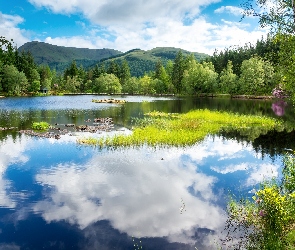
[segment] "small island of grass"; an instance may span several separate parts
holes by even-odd
[[[132,134],[128,135],[116,135],[111,137],[91,138],[82,138],[78,139],[78,143],[82,144],[112,147],[125,146],[139,146],[143,145],[158,146],[187,146],[192,145],[202,140],[208,135],[212,134],[217,134],[221,132],[228,132],[237,131],[242,135],[249,139],[254,139],[260,135],[268,132],[273,129],[281,127],[281,125],[279,121],[275,119],[261,116],[245,115],[241,115],[225,112],[205,110],[195,110],[184,114],[174,114],[158,112],[156,111],[146,114],[144,119],[140,119],[136,120],[136,124]]]
[[[97,103],[111,103],[118,104],[122,104],[126,103],[126,100],[122,100],[114,99],[110,98],[112,99],[92,99],[92,102]]]

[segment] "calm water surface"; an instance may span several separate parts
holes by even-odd
[[[202,142],[191,147],[162,149],[145,147],[128,149],[110,150],[81,146],[76,143],[76,139],[84,134],[64,135],[59,140],[37,138],[18,133],[19,129],[28,129],[33,121],[47,121],[52,124],[85,124],[85,120],[100,117],[112,117],[119,130],[111,133],[128,132],[132,125],[132,118],[143,117],[144,113],[155,110],[170,112],[186,112],[195,108],[207,108],[217,110],[231,110],[235,112],[259,114],[275,116],[271,101],[253,101],[163,97],[114,97],[128,100],[127,104],[121,105],[91,103],[91,99],[108,98],[100,96],[64,96],[59,97],[11,98],[0,99],[0,127],[14,127],[10,130],[0,131],[0,249],[200,249],[213,249],[225,233],[224,228],[226,217],[225,208],[229,191],[238,196],[250,196],[258,183],[267,178],[279,177],[282,167],[280,149],[269,155],[268,150],[260,151],[258,146],[267,147],[224,137],[208,137]],[[289,119],[294,117],[292,108],[287,106],[281,119]]]

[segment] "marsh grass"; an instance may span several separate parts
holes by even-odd
[[[166,113],[156,111],[145,114],[144,119],[137,119],[132,135],[116,135],[111,137],[93,138],[86,138],[78,139],[78,143],[89,145],[96,145],[102,147],[139,146],[143,145],[156,146],[189,146],[201,141],[208,135],[218,134],[220,132],[224,132],[237,131],[251,139],[258,137],[259,135],[267,132],[281,125],[276,119],[259,116],[241,115],[232,113],[206,110],[195,110],[184,114]]]
[[[32,127],[33,130],[45,131],[49,129],[50,125],[49,123],[45,122],[33,122],[31,127]]]

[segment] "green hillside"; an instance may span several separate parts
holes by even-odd
[[[145,72],[154,71],[156,63],[159,59],[165,64],[169,60],[174,60],[178,52],[181,51],[184,57],[189,55],[193,53],[198,61],[205,59],[209,55],[202,53],[192,52],[177,48],[165,47],[159,47],[146,51],[138,49],[134,49],[124,53],[108,58],[101,60],[101,63],[109,64],[111,60],[113,60],[119,63],[125,60],[128,62],[132,76],[142,76]]]
[[[58,72],[63,72],[71,63],[75,59],[77,66],[82,65],[85,69],[93,67],[97,64],[104,63],[107,67],[111,60],[114,60],[120,64],[124,59],[128,62],[132,76],[142,76],[145,72],[154,71],[156,63],[159,59],[165,64],[169,60],[174,60],[179,50],[181,50],[183,56],[194,54],[196,59],[199,61],[209,56],[203,53],[191,52],[177,48],[165,47],[159,47],[146,51],[139,49],[134,49],[123,53],[113,49],[94,49],[78,48],[58,46],[41,42],[33,41],[25,44],[18,49],[20,51],[30,51],[37,64],[47,64],[52,69],[54,69]]]
[[[33,56],[36,63],[39,64],[48,64],[51,69],[54,69],[60,72],[67,68],[68,65],[74,60],[75,60],[78,66],[81,65],[86,68],[100,60],[114,56],[123,53],[113,49],[94,49],[80,48],[57,46],[42,42],[33,41],[25,44],[18,48],[18,51],[30,51]]]

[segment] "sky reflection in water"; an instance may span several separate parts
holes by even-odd
[[[203,142],[192,147],[182,148],[156,149],[148,148],[101,151],[95,148],[78,146],[75,142],[75,137],[63,137],[61,141],[54,140],[38,139],[22,136],[14,140],[9,136],[0,143],[0,167],[1,171],[0,188],[0,216],[7,219],[1,221],[2,233],[8,224],[13,224],[15,231],[19,230],[17,224],[21,221],[28,221],[33,228],[36,220],[41,218],[49,225],[67,222],[73,232],[77,232],[85,238],[92,236],[92,240],[85,249],[94,249],[98,246],[107,248],[107,242],[99,242],[99,237],[93,239],[93,231],[102,230],[96,223],[108,221],[111,232],[117,231],[130,237],[141,238],[155,238],[164,237],[169,243],[178,242],[204,249],[214,243],[214,238],[221,236],[226,218],[224,207],[229,189],[237,194],[248,193],[253,187],[264,179],[278,176],[281,163],[279,158],[274,161],[268,158],[263,158],[250,147],[235,141],[209,137]],[[5,241],[0,237],[2,244],[23,244],[23,239],[11,237],[11,242]],[[195,234],[200,229],[206,229],[207,234]],[[184,247],[177,249],[188,249]]]

